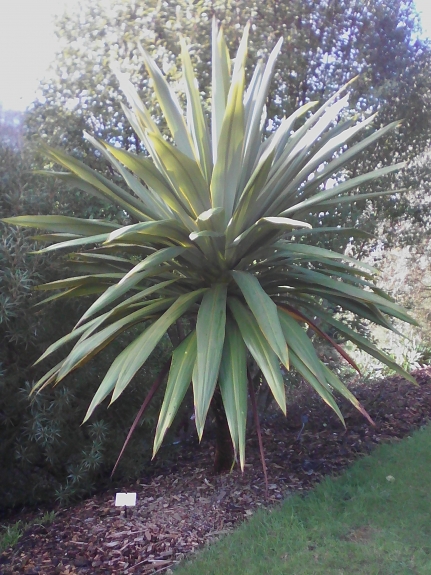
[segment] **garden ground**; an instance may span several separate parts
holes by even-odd
[[[308,498],[289,496],[308,491],[325,476],[336,474],[381,443],[395,442],[427,423],[431,413],[431,367],[415,372],[419,386],[413,386],[399,377],[392,377],[367,385],[356,384],[354,391],[377,424],[373,428],[347,403],[343,405],[347,429],[309,388],[297,390],[286,419],[269,411],[262,424],[270,492],[266,498],[257,440],[252,429],[247,444],[247,462],[244,474],[237,470],[217,477],[210,472],[213,453],[210,436],[199,446],[192,442],[172,448],[163,462],[154,464],[137,484],[123,486],[124,490],[138,492],[138,504],[127,516],[114,505],[114,491],[108,491],[67,509],[58,509],[52,524],[38,524],[37,519],[22,514],[8,521],[33,521],[16,545],[4,551],[0,558],[1,575],[146,574],[165,572],[206,544],[221,538],[220,545],[198,554],[196,563],[184,566],[185,573],[227,573],[308,575],[332,573],[350,575],[423,574],[431,572],[430,549],[420,543],[423,537],[431,537],[418,514],[417,533],[408,521],[408,495],[414,510],[423,511],[429,517],[429,503],[422,501],[426,469],[430,475],[431,432],[427,430],[428,447],[415,438],[392,449],[405,449],[417,442],[416,459],[408,465],[405,453],[394,459],[391,450],[383,451],[375,466],[384,483],[379,490],[367,484],[374,476],[365,460],[358,472],[350,471],[335,481],[326,481]],[[400,501],[403,506],[401,524],[395,527],[391,511],[394,506],[400,514]],[[372,523],[373,513],[387,520],[393,528]],[[256,557],[244,545],[244,538],[255,541]],[[268,505],[274,510],[269,516],[256,511]],[[245,525],[228,537],[222,537],[245,520]],[[411,484],[404,486],[401,473],[411,478]],[[416,542],[415,550],[408,544],[413,536]],[[386,559],[391,562],[388,572],[383,566]],[[300,434],[305,414],[308,420]],[[340,564],[334,564],[334,557],[339,557]]]

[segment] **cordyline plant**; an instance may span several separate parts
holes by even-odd
[[[349,102],[344,87],[295,130],[295,122],[317,105],[312,101],[281,122],[277,130],[264,140],[265,104],[281,42],[276,45],[266,64],[258,63],[247,89],[245,83],[248,26],[244,33],[233,67],[223,35],[213,23],[211,132],[208,126],[186,43],[181,41],[187,112],[185,119],[179,101],[153,60],[142,50],[144,61],[171,135],[166,140],[132,85],[120,72],[119,79],[130,106],[123,110],[150,156],[135,154],[85,135],[127,184],[128,191],[64,152],[46,147],[46,156],[69,171],[51,173],[94,196],[115,202],[138,223],[122,226],[106,221],[57,216],[26,216],[11,218],[6,222],[48,230],[50,234],[38,236],[39,240],[55,242],[41,252],[73,248],[79,250],[68,256],[68,266],[75,266],[79,275],[40,286],[44,290],[65,290],[47,299],[100,294],[72,331],[50,346],[40,360],[75,340],[73,349],[35,385],[36,391],[58,382],[91,359],[124,331],[139,325],[140,333],[115,359],[96,392],[85,419],[111,393],[111,403],[117,400],[168,330],[180,320],[186,334],[172,354],[164,398],[155,434],[154,455],[158,450],[191,384],[193,389],[196,429],[201,439],[210,404],[224,415],[233,448],[243,469],[248,395],[255,406],[251,375],[258,367],[282,412],[286,413],[285,388],[280,366],[298,371],[343,420],[333,393],[338,392],[369,418],[363,407],[319,357],[304,327],[314,331],[354,365],[343,349],[317,326],[323,321],[353,343],[409,379],[413,379],[366,338],[328,312],[324,301],[393,331],[390,317],[413,323],[404,310],[371,282],[374,270],[363,263],[339,253],[304,243],[312,234],[333,233],[354,236],[357,229],[311,227],[306,218],[341,204],[374,197],[378,194],[350,194],[362,184],[400,169],[403,164],[384,167],[351,179],[338,179],[332,187],[326,183],[364,149],[395,128],[398,121],[370,133],[358,142],[357,135],[369,127],[374,117],[359,122],[355,115],[336,121]],[[162,372],[141,409],[141,414],[163,377]]]

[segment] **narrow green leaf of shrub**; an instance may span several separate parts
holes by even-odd
[[[153,82],[153,86],[165,118],[178,150],[184,154],[189,158],[194,159],[194,153],[192,145],[190,141],[190,135],[187,129],[181,107],[175,94],[169,85],[155,62],[143,48],[141,44],[138,44],[143,57],[146,68]]]
[[[219,384],[225,409],[229,427],[233,443],[235,449],[235,453],[239,452],[240,467],[243,471],[245,462],[245,438],[247,414],[247,361],[246,346],[237,325],[232,320],[228,320],[226,327],[226,335],[220,369],[220,375]]]
[[[180,296],[172,306],[157,320],[130,344],[118,357],[123,359],[121,369],[117,376],[117,370],[115,369],[116,378],[114,391],[112,397],[111,403],[115,401],[121,394],[130,382],[137,371],[144,363],[157,344],[170,326],[186,312],[207,290],[202,288]],[[110,382],[110,377],[109,371],[105,378]]]
[[[241,160],[244,136],[244,99],[245,77],[245,61],[247,49],[248,26],[242,38],[235,61],[235,65],[219,139],[217,146],[217,158],[215,162],[211,182],[211,202],[213,208],[221,207],[225,209],[227,220],[231,217],[242,167]]]
[[[303,376],[306,381],[308,381],[325,402],[333,409],[345,427],[345,422],[340,410],[334,398],[333,397],[328,384],[318,380],[309,368],[309,366],[298,356],[290,349],[290,357],[292,366]]]
[[[12,225],[35,228],[61,233],[70,233],[85,237],[109,233],[121,227],[117,224],[100,220],[89,220],[67,216],[55,215],[46,215],[42,216],[19,216],[0,220]]]
[[[289,369],[289,357],[286,343],[280,323],[276,305],[262,288],[257,278],[251,274],[245,272],[235,271],[230,272],[238,285],[263,334],[273,350],[278,356],[281,362]]]
[[[217,381],[225,336],[227,285],[219,283],[210,288],[203,297],[199,309],[196,326],[197,342],[197,356],[195,369],[193,373],[193,385],[196,425],[199,438],[202,437],[205,420]]]
[[[208,184],[210,184],[212,171],[212,160],[209,133],[201,102],[201,99],[197,82],[194,72],[187,46],[183,37],[181,37],[181,53],[183,65],[183,76],[184,74],[188,111],[188,122],[196,153],[198,157],[201,170]]]
[[[284,414],[286,414],[286,404],[284,384],[277,356],[268,343],[254,317],[238,299],[234,297],[228,297],[228,306],[237,324],[246,345],[262,372],[277,402]]]
[[[69,354],[64,362],[58,374],[57,382],[67,376],[70,372],[88,361],[102,350],[122,332],[136,324],[142,322],[147,318],[151,317],[169,307],[175,300],[175,298],[158,298],[155,302],[126,316],[87,338],[82,341],[78,342]]]
[[[168,380],[164,397],[158,420],[155,436],[153,450],[153,459],[162,444],[165,435],[172,423],[184,398],[186,392],[191,382],[193,369],[196,360],[197,352],[197,345],[196,332],[194,329],[175,350],[172,355],[172,361],[169,373]]]

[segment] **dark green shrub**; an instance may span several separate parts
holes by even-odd
[[[88,405],[101,377],[119,350],[127,341],[126,337],[107,348],[106,353],[89,364],[87,369],[71,375],[62,385],[30,398],[29,393],[33,383],[42,375],[47,365],[31,367],[46,347],[73,326],[79,316],[81,303],[69,301],[33,307],[42,298],[34,290],[35,285],[58,278],[58,265],[57,259],[28,254],[36,247],[29,232],[0,224],[0,508],[51,500],[55,497],[63,502],[83,496],[106,484],[128,431],[163,361],[164,349],[170,343],[166,340],[154,353],[152,360],[123,400],[108,410],[102,408],[91,423],[81,426]],[[30,154],[3,143],[0,147],[0,217],[7,217],[28,211],[44,213],[50,210],[70,215],[74,191],[64,195],[67,202],[64,206],[58,203],[61,192],[56,182],[31,174],[32,160]],[[155,423],[156,403],[146,414],[126,452],[117,472],[119,478],[139,475],[151,455],[150,440]],[[82,206],[78,197],[75,203],[79,210]]]

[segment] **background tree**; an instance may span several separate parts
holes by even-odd
[[[152,112],[159,115],[153,92],[143,70],[138,47],[139,42],[155,57],[170,81],[181,88],[178,61],[178,33],[184,34],[192,45],[191,53],[201,90],[209,97],[208,65],[210,60],[209,25],[213,14],[223,23],[229,46],[238,41],[238,31],[251,19],[250,66],[262,55],[262,45],[274,43],[280,36],[285,40],[268,100],[268,128],[309,100],[324,99],[357,74],[362,74],[353,91],[358,111],[380,111],[381,124],[403,117],[404,125],[398,136],[376,152],[379,160],[396,154],[404,159],[413,158],[429,139],[429,121],[428,106],[429,78],[426,72],[430,57],[430,46],[418,37],[418,22],[412,0],[372,0],[365,4],[358,0],[295,0],[288,2],[201,1],[197,3],[183,0],[172,2],[122,0],[84,4],[79,12],[67,14],[58,20],[57,29],[62,48],[46,81],[41,87],[43,96],[35,105],[27,120],[30,136],[38,135],[47,138],[52,145],[60,145],[82,155],[82,129],[99,137],[120,142],[126,148],[141,148],[142,144],[127,124],[121,105],[122,97],[116,80],[110,69],[110,62],[116,59],[140,91]],[[375,158],[368,154],[368,162],[373,163]]]

